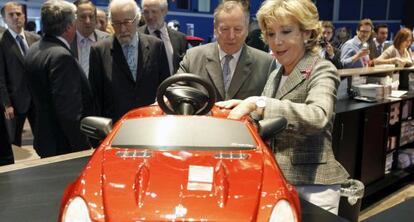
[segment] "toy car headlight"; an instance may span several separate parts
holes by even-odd
[[[289,202],[285,200],[279,200],[273,209],[272,212],[269,222],[297,222],[297,217],[295,213],[295,211],[291,206]]]
[[[74,197],[67,205],[65,211],[63,214],[62,222],[91,222],[91,220],[89,214],[88,208],[85,201],[80,197]]]

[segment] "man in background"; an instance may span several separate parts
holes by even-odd
[[[170,75],[165,49],[162,41],[156,37],[137,32],[137,25],[141,15],[140,10],[137,4],[134,0],[119,0],[110,2],[109,9],[111,16],[111,22],[115,31],[114,35],[99,42],[91,48],[90,67],[90,81],[98,106],[98,110],[97,115],[112,118],[114,122],[131,109],[143,106],[149,105],[155,102],[156,94],[157,89],[160,83]]]
[[[334,64],[337,69],[341,69],[342,68],[342,64],[340,60],[340,50],[334,47],[332,43],[333,35],[335,29],[331,21],[323,21],[321,22],[322,30],[322,40],[320,41],[321,49],[320,53],[322,57],[329,61],[331,61],[333,65]]]
[[[165,17],[168,11],[168,4],[167,0],[142,0],[143,17],[146,24],[142,26],[138,29],[139,32],[152,35],[157,37],[163,41],[167,55],[170,72],[172,75],[178,70],[179,64],[186,52],[188,45],[184,34],[180,32],[174,30],[168,27],[165,22]]]
[[[370,59],[374,59],[380,56],[384,50],[390,46],[391,44],[387,42],[386,41],[388,37],[388,28],[387,24],[378,24],[374,29],[376,35],[370,43],[370,55],[369,53]]]
[[[364,19],[359,22],[357,29],[357,35],[353,38],[344,43],[341,49],[341,61],[344,68],[358,68],[368,66],[370,61],[369,56],[370,53],[368,41],[372,33],[373,25],[371,19]]]
[[[87,85],[87,80],[82,68],[73,56],[70,48],[70,44],[73,40],[76,34],[76,27],[75,23],[76,13],[76,7],[71,3],[61,0],[51,0],[44,3],[41,8],[41,20],[44,36],[30,48],[26,57],[26,71],[33,94],[33,99],[35,104],[37,121],[33,146],[37,153],[41,158],[62,154],[83,150],[90,148],[87,138],[80,133],[80,121],[84,114],[85,110],[91,109],[86,106],[91,104],[84,101],[92,101],[90,93],[84,90],[83,85]]]
[[[14,163],[14,157],[11,144],[10,143],[8,139],[8,133],[6,127],[5,120],[5,116],[3,115],[4,111],[4,107],[0,105],[0,166],[1,166]],[[3,27],[0,27],[0,40],[5,30]],[[2,101],[2,93],[0,90],[0,101]],[[0,62],[3,58],[1,53],[0,55]]]
[[[78,0],[73,3],[77,6],[76,30],[76,34],[74,39],[71,44],[71,49],[74,55],[78,60],[83,69],[88,79],[89,71],[89,58],[90,48],[92,44],[109,36],[108,33],[96,29],[97,25],[97,10],[95,6],[91,1],[87,0]]]
[[[114,32],[112,27],[108,22],[108,16],[106,12],[104,10],[97,8],[97,29],[100,29],[98,30],[111,34],[115,33]]]
[[[40,39],[40,36],[31,32],[24,31],[25,17],[22,4],[15,2],[7,2],[1,10],[2,17],[4,18],[8,28],[4,33],[0,41],[0,53],[2,54],[0,64],[0,89],[2,96],[1,104],[4,108],[5,119],[15,122],[15,131],[12,143],[20,147],[24,123],[27,116],[34,136],[36,136],[35,127],[35,111],[29,87],[29,83],[26,79],[24,65],[24,58],[29,48],[32,44]]]
[[[244,99],[250,96],[259,96],[262,92],[269,75],[276,67],[276,62],[270,54],[251,47],[245,44],[245,40],[247,36],[249,23],[249,13],[239,1],[226,1],[218,6],[214,13],[214,33],[217,38],[217,42],[199,46],[189,49],[180,65],[178,73],[193,73],[199,75],[203,78],[211,83],[215,88],[217,97],[217,101],[233,99]]]
[[[11,145],[9,141],[9,138],[6,127],[5,116],[3,115],[4,111],[4,107],[0,105],[0,166],[1,166],[14,163],[14,159],[13,152]],[[6,31],[6,29],[2,27],[0,27],[0,40],[3,35],[4,31]],[[1,90],[0,92],[0,101],[2,101],[1,96],[2,98]]]

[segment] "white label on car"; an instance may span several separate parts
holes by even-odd
[[[187,190],[191,190],[196,191],[194,190],[205,191],[211,191],[212,189],[212,184],[210,183],[205,183],[191,182],[189,181],[187,185]]]
[[[190,165],[189,168],[189,173],[187,187],[188,190],[194,190],[211,191],[212,187],[213,178],[214,172],[214,168],[212,167],[200,166]]]
[[[212,183],[213,181],[213,171],[214,171],[213,167],[200,166],[190,165],[189,168],[189,172],[188,181],[195,182],[199,182]]]

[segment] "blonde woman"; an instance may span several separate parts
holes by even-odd
[[[237,119],[254,111],[258,112],[264,119],[268,119],[282,116],[288,120],[288,128],[276,137],[272,139],[271,144],[277,161],[287,180],[296,186],[298,191],[303,198],[319,206],[336,214],[338,210],[340,195],[340,186],[349,176],[345,169],[335,160],[331,145],[335,103],[336,103],[336,92],[339,82],[337,71],[332,63],[320,58],[317,52],[321,29],[317,10],[314,4],[308,0],[267,0],[262,5],[257,14],[258,21],[264,38],[273,52],[275,57],[282,66],[277,70],[271,73],[261,97],[250,97],[244,100],[231,100],[217,103],[218,106],[225,108],[233,108],[228,117],[229,118]]]

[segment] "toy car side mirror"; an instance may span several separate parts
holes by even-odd
[[[81,122],[80,128],[81,132],[87,136],[87,137],[100,140],[103,139],[111,132],[112,128],[112,119],[102,117],[90,116],[82,119]]]
[[[259,121],[259,133],[263,140],[267,140],[273,137],[282,131],[286,128],[287,122],[286,118],[282,117],[277,117],[279,118],[267,119]]]

